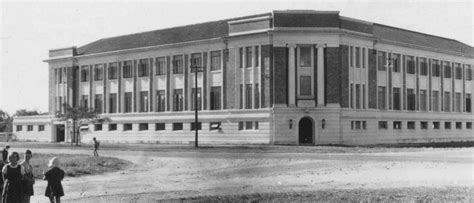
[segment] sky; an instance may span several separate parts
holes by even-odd
[[[48,112],[48,64],[42,61],[48,58],[48,50],[53,49],[75,46],[79,47],[102,38],[172,27],[243,16],[264,13],[277,10],[302,9],[340,11],[340,15],[458,40],[473,47],[474,37],[473,13],[474,6],[471,0],[440,1],[414,0],[388,1],[374,0],[348,0],[332,1],[314,0],[286,1],[257,0],[249,1],[238,0],[204,1],[129,1],[123,0],[114,2],[98,1],[34,1],[30,2],[20,1],[8,1],[0,0],[0,13],[1,17],[0,26],[0,109],[12,114],[20,109],[35,110],[42,112]]]

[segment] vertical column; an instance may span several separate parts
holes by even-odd
[[[296,73],[295,60],[296,62],[295,55],[295,51],[296,45],[294,44],[288,44],[287,46],[289,50],[288,59],[288,69],[289,67],[288,75],[288,79],[287,77],[288,83],[288,106],[292,106],[293,107],[295,106],[296,94],[295,89],[296,91],[295,81],[296,83],[295,77]]]
[[[255,100],[256,102],[255,93],[255,76],[257,72],[256,68],[255,57],[256,57],[255,53],[255,46],[252,46],[251,51],[252,49],[252,57],[249,58],[253,59],[251,61],[251,72],[250,77],[252,85],[252,91],[251,89],[252,95],[252,109],[255,109]]]
[[[246,102],[247,98],[246,91],[246,68],[247,70],[246,64],[247,58],[246,51],[246,47],[243,47],[242,50],[242,56],[241,58],[242,60],[240,64],[241,66],[241,83],[240,83],[242,86],[242,98],[239,99],[242,101],[242,105],[241,107],[242,109],[246,109]]]
[[[117,74],[118,86],[117,105],[117,109],[118,107],[117,113],[121,113],[123,111],[122,100],[123,102],[122,94],[123,96],[122,85],[122,62],[117,62]]]
[[[325,82],[324,57],[324,51],[325,45],[323,44],[318,44],[317,47],[317,76],[318,82],[317,86],[318,90],[317,101],[317,107],[324,107],[325,103]]]

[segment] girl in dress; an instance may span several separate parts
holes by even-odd
[[[60,197],[65,195],[64,194],[63,189],[61,182],[64,177],[64,171],[62,170],[58,167],[59,163],[59,159],[57,157],[53,157],[49,162],[48,167],[50,168],[45,174],[44,172],[44,177],[43,179],[48,181],[47,187],[46,188],[45,195],[49,198],[51,203],[60,203]]]
[[[25,172],[23,183],[23,194],[22,203],[29,203],[30,201],[30,197],[34,195],[33,188],[35,181],[33,173],[33,169],[30,163],[30,159],[32,158],[32,153],[30,150],[26,150],[24,157],[24,160],[20,165],[24,168]]]
[[[3,177],[4,181],[4,188],[2,196],[3,197],[2,202],[5,203],[20,203],[23,197],[22,192],[22,179],[25,172],[22,166],[18,164],[19,158],[19,154],[16,152],[12,152],[8,157],[9,163],[3,167],[2,172]]]

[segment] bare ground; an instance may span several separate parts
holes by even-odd
[[[399,148],[393,149],[377,148],[303,147],[228,147],[206,148],[196,150],[190,147],[158,147],[157,150],[131,151],[111,149],[101,151],[102,155],[116,157],[131,161],[135,164],[126,170],[107,174],[64,179],[63,183],[66,195],[63,199],[69,202],[154,202],[161,201],[184,202],[212,202],[241,201],[245,202],[332,201],[431,201],[438,202],[451,201],[474,202],[474,148]],[[43,202],[47,199],[43,196],[45,183],[39,180],[35,186],[35,194],[31,202]],[[88,150],[81,149],[61,148],[61,153],[92,153]],[[58,150],[43,146],[34,150],[40,152],[50,152]]]

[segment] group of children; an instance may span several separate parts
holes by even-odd
[[[0,166],[2,169],[2,178],[0,178],[2,193],[2,203],[30,203],[30,197],[34,194],[33,187],[35,180],[33,174],[33,168],[29,161],[32,157],[32,153],[30,150],[26,150],[23,161],[19,163],[20,155],[16,152],[8,152],[9,148],[8,144],[4,149],[2,153],[3,162],[0,162]],[[61,182],[64,177],[64,171],[59,168],[59,160],[57,157],[53,157],[48,164],[49,169],[44,174],[44,180],[48,181],[45,194],[52,203],[52,202],[60,203],[60,197],[65,195],[64,194]]]

